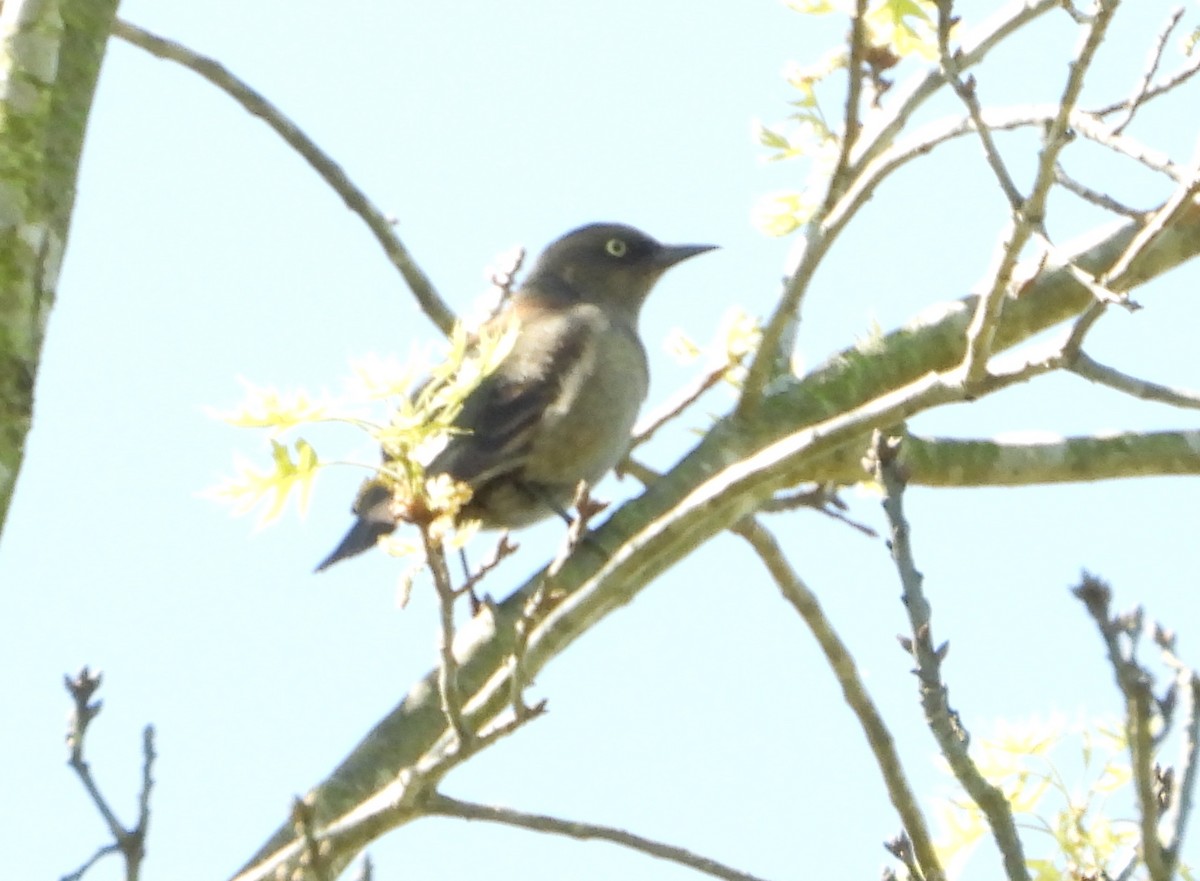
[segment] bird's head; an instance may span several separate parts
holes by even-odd
[[[569,232],[548,246],[539,257],[525,284],[526,288],[550,290],[588,301],[621,309],[635,319],[652,287],[667,269],[691,257],[715,249],[714,245],[665,245],[631,226],[604,223],[588,225]]]

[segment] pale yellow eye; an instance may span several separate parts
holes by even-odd
[[[605,249],[608,254],[614,257],[619,258],[624,257],[628,249],[627,243],[623,240],[618,238],[608,239],[605,245]]]

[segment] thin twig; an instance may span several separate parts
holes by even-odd
[[[1164,856],[1169,869],[1173,871],[1179,860],[1194,798],[1197,776],[1200,771],[1200,679],[1194,671],[1179,663],[1176,672],[1176,683],[1183,705],[1176,710],[1184,719],[1180,757],[1177,767],[1176,781],[1171,794],[1170,805],[1163,817]]]
[[[893,739],[857,672],[853,657],[824,614],[816,597],[803,582],[788,562],[773,535],[753,518],[745,518],[732,529],[750,544],[768,570],[784,597],[800,615],[815,637],[843,691],[847,703],[858,719],[878,765],[890,798],[908,835],[925,881],[938,881],[945,877],[917,799],[908,782]]]
[[[703,373],[681,388],[659,406],[644,415],[635,426],[632,433],[632,449],[650,440],[661,427],[677,417],[694,403],[706,392],[716,386],[729,375],[732,370],[745,359],[739,358],[733,361],[725,360]]]
[[[1141,96],[1138,106],[1143,106],[1151,100],[1166,94],[1184,83],[1200,72],[1200,53],[1195,53],[1195,57],[1173,74],[1146,90]],[[1094,115],[1102,118],[1128,109],[1132,99],[1126,99],[1091,111]]]
[[[1153,80],[1159,69],[1169,38],[1184,14],[1184,7],[1177,7],[1168,17],[1149,53],[1143,75],[1126,104],[1123,118],[1113,124],[1112,129],[1115,134],[1120,134],[1132,121],[1137,111],[1146,100]]]
[[[442,543],[431,534],[429,524],[419,524],[427,561],[430,568],[439,602],[440,622],[439,655],[440,660],[438,681],[443,712],[457,740],[455,752],[468,751],[474,736],[463,717],[463,698],[458,681],[458,665],[453,649],[455,633],[454,612],[455,601],[460,594],[456,592],[451,584]]]
[[[866,178],[873,186],[903,165],[927,154],[939,145],[974,133],[976,122],[969,116],[939,119],[919,128],[910,136],[884,151],[868,171]],[[1094,115],[1075,110],[1069,117],[1070,130],[1077,135],[1142,165],[1177,182],[1185,178],[1188,169],[1175,163],[1167,153],[1153,148],[1128,135],[1115,135]],[[1056,116],[1058,109],[1057,105],[1018,106],[985,108],[982,112],[983,123],[994,131],[1047,127]],[[862,201],[856,191],[854,201]]]
[[[1102,580],[1085,572],[1072,593],[1082,601],[1094,621],[1105,644],[1118,687],[1123,695],[1126,707],[1125,722],[1127,744],[1130,754],[1133,780],[1138,803],[1142,858],[1153,881],[1166,881],[1170,876],[1158,832],[1160,813],[1154,762],[1154,709],[1156,705],[1150,674],[1135,660],[1134,647],[1142,629],[1142,616],[1140,608],[1132,615],[1110,615],[1112,589]]]
[[[874,161],[892,147],[900,133],[920,107],[945,84],[943,73],[936,69],[915,80],[905,95],[899,96],[897,109],[885,118],[878,129],[860,132],[856,152],[846,173],[853,185],[825,210],[819,211],[805,228],[805,246],[770,318],[764,326],[761,342],[747,372],[737,410],[739,417],[750,418],[755,415],[780,355],[785,337],[798,318],[800,304],[819,265],[841,231],[886,175],[895,166],[882,168]],[[1028,0],[1013,3],[1003,9],[963,46],[958,57],[958,68],[963,71],[982,62],[989,52],[1009,36],[1040,16],[1060,7],[1062,0]]]
[[[832,484],[821,484],[810,489],[788,494],[774,496],[760,507],[760,512],[766,514],[783,512],[806,508],[836,520],[870,538],[879,538],[878,532],[866,525],[853,520],[844,513],[846,506],[836,494],[836,486]]]
[[[1023,210],[1024,199],[1014,182],[1000,154],[989,129],[982,117],[982,108],[978,98],[975,79],[971,77],[964,81],[955,56],[949,44],[949,37],[954,19],[952,11],[953,0],[937,0],[938,17],[937,22],[937,35],[940,64],[946,81],[966,107],[982,145],[986,160],[996,177],[1013,213]]]
[[[342,168],[323,152],[299,127],[263,96],[214,59],[199,54],[177,42],[160,37],[119,18],[112,29],[115,35],[162,59],[173,61],[198,74],[229,95],[253,115],[258,116],[307,161],[310,165],[366,224],[410,289],[423,312],[444,334],[449,335],[455,322],[454,314],[438,294],[432,283],[416,263],[395,233],[392,224],[348,177]]]
[[[62,877],[60,881],[82,881],[82,879],[92,866],[99,862],[102,858],[111,854],[120,852],[120,847],[115,842],[100,848],[86,860],[73,872]]]
[[[923,590],[923,577],[916,567],[910,541],[910,529],[904,514],[902,499],[907,480],[899,456],[899,440],[886,438],[876,430],[868,458],[869,469],[884,492],[883,506],[891,529],[891,550],[903,588],[903,603],[910,620],[911,636],[903,639],[902,644],[915,661],[921,701],[927,723],[956,778],[984,813],[997,846],[1002,854],[1007,876],[1012,881],[1030,881],[1022,844],[1014,823],[1011,806],[1000,789],[985,778],[969,755],[969,736],[956,711],[950,706],[947,687],[941,678],[941,666],[948,650],[946,642],[935,648],[932,634],[931,609]]]
[[[589,485],[583,479],[577,484],[570,508],[576,513],[569,520],[566,532],[555,556],[546,569],[546,577],[552,578],[558,573],[580,543],[586,539],[588,527],[593,518],[608,507],[608,503],[598,501],[592,498]]]
[[[431,794],[423,806],[428,814],[470,820],[482,820],[547,833],[562,835],[582,840],[601,840],[620,845],[653,857],[673,862],[727,881],[763,881],[757,877],[737,870],[711,859],[700,856],[686,849],[665,844],[613,827],[567,820],[504,808],[461,801],[436,792]]]
[[[1133,238],[1124,252],[1113,264],[1106,273],[1103,282],[1113,290],[1124,290],[1136,283],[1139,257],[1168,229],[1186,212],[1192,209],[1195,197],[1200,193],[1200,139],[1198,139],[1194,151],[1193,159],[1186,179],[1180,182],[1172,194]]]
[[[1122,203],[1112,197],[1091,188],[1069,175],[1060,165],[1056,165],[1055,172],[1055,183],[1078,196],[1085,201],[1116,214],[1141,221],[1147,214],[1144,210],[1136,209]]]
[[[490,554],[484,558],[473,572],[469,572],[465,581],[457,593],[461,594],[465,592],[474,597],[475,588],[481,583],[483,579],[496,569],[503,560],[516,553],[520,546],[511,540],[511,533],[505,530]]]
[[[319,832],[311,803],[301,798],[294,798],[292,805],[291,817],[298,839],[302,842],[303,854],[299,862],[304,870],[304,879],[312,878],[316,881],[332,881],[326,855],[322,851]]]
[[[102,680],[101,674],[92,672],[85,665],[75,677],[64,677],[64,683],[72,698],[73,706],[67,738],[69,753],[68,764],[76,773],[113,837],[113,843],[101,847],[76,871],[64,877],[63,881],[78,881],[91,866],[108,854],[121,852],[125,860],[125,876],[128,881],[137,881],[145,855],[150,817],[150,799],[153,786],[153,765],[156,758],[153,726],[146,726],[143,733],[142,783],[138,798],[138,822],[131,828],[126,830],[99,789],[84,754],[85,741],[89,726],[101,711],[101,701],[91,701]]]
[[[864,59],[867,39],[865,21],[868,5],[867,0],[855,0],[855,7],[851,17],[850,48],[847,70],[848,77],[847,94],[840,150],[830,182],[826,197],[827,205],[832,203],[844,190],[851,157],[860,131],[861,121],[862,86],[865,74]]]
[[[1037,174],[1031,192],[1016,211],[1004,241],[990,288],[980,297],[978,306],[966,333],[967,345],[963,363],[964,380],[968,387],[980,383],[986,374],[1005,298],[1010,290],[1013,272],[1031,235],[1044,229],[1044,217],[1046,202],[1055,177],[1054,172],[1060,154],[1071,138],[1069,125],[1090,66],[1103,40],[1118,4],[1115,0],[1099,0],[1095,14],[1091,17],[1080,49],[1069,66],[1069,74],[1054,118],[1047,128],[1039,158]]]
[[[536,624],[553,605],[545,580],[531,595],[522,610],[521,616],[515,624],[515,644],[512,652],[510,671],[511,704],[514,719],[519,722],[523,721],[535,712],[539,713],[545,709],[545,700],[532,709],[526,702],[524,694],[529,682],[524,666],[525,655],[528,645],[529,636]]]
[[[1097,362],[1083,352],[1079,352],[1066,366],[1068,370],[1084,378],[1120,391],[1140,399],[1160,402],[1183,408],[1200,409],[1200,392],[1166,386],[1134,377]]]

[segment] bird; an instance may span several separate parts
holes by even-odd
[[[593,485],[615,467],[629,449],[632,427],[649,388],[647,354],[638,332],[639,313],[652,288],[667,270],[685,260],[717,248],[713,245],[667,245],[628,225],[595,222],[567,233],[547,246],[495,321],[512,320],[516,327],[511,349],[464,401],[446,446],[424,467],[427,478],[445,474],[468,485],[472,492],[459,517],[478,520],[484,529],[511,529],[523,527],[558,514],[564,517],[581,481]],[[338,546],[315,569],[319,572],[344,559],[365,552],[398,527],[391,486],[376,476],[365,481],[352,507],[355,522]]]

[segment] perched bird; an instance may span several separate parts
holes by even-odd
[[[514,315],[517,336],[499,365],[466,398],[447,446],[425,467],[427,476],[446,474],[471,486],[472,496],[461,511],[464,517],[480,520],[484,528],[519,528],[560,512],[570,505],[580,480],[592,485],[610,471],[626,453],[633,425],[648,388],[647,356],[637,330],[639,312],[650,290],[666,270],[684,260],[715,248],[710,245],[664,245],[632,227],[615,224],[593,224],[574,230],[547,247],[498,320]],[[358,519],[337,548],[317,567],[317,571],[369,549],[398,526],[392,506],[392,488],[375,478],[366,481],[352,509]]]

